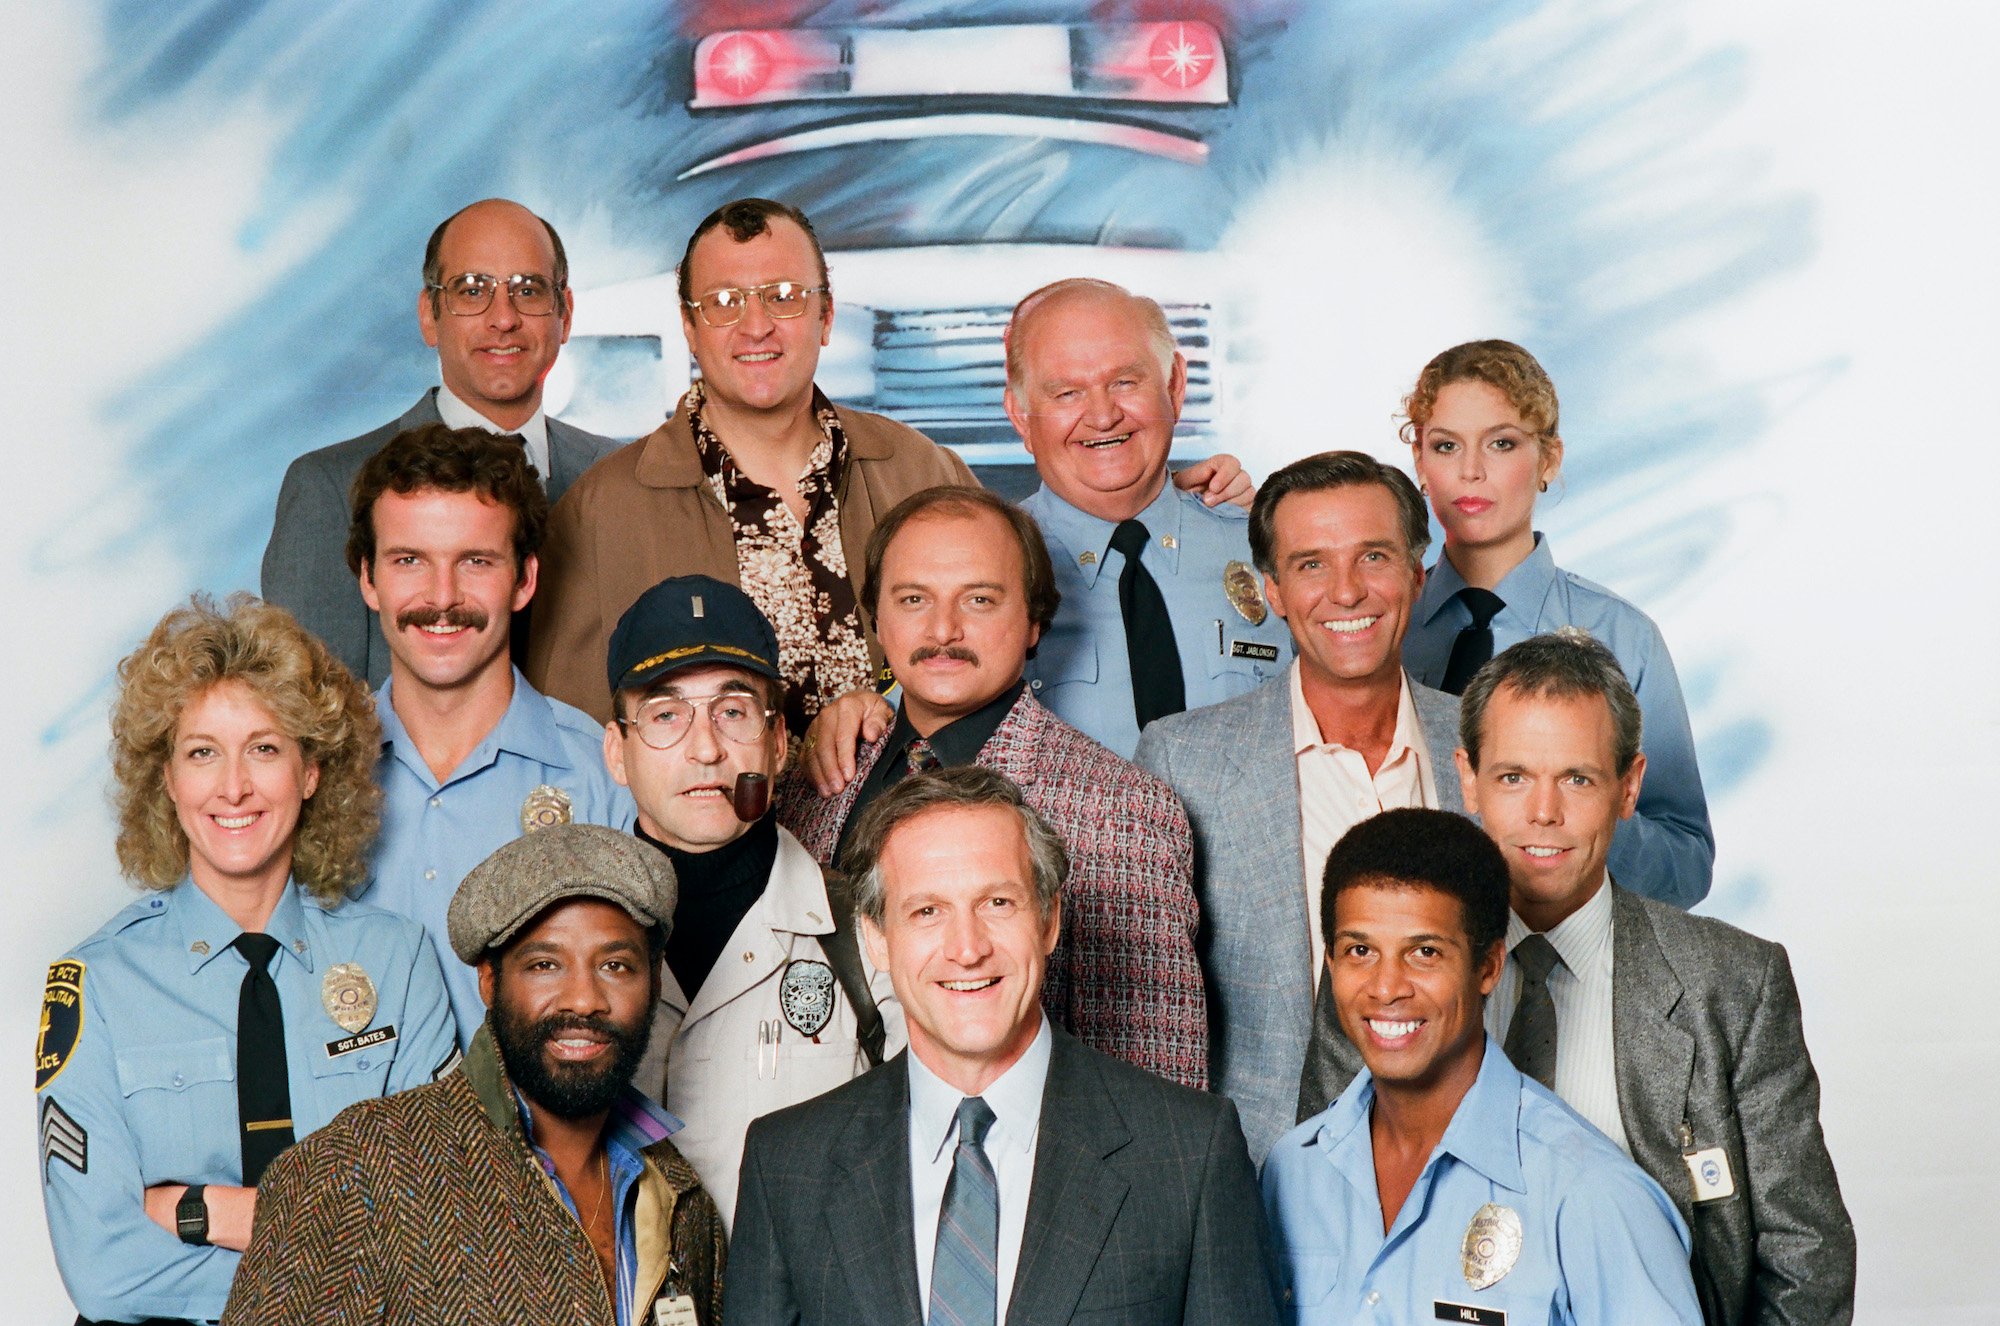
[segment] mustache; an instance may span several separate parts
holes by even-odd
[[[909,657],[909,664],[915,665],[933,658],[944,658],[976,665],[980,662],[975,652],[960,646],[940,645],[921,647],[913,651]]]
[[[484,630],[491,620],[484,611],[473,605],[454,604],[446,607],[414,607],[397,614],[396,624],[399,629],[428,627],[438,625],[445,625],[475,630]]]
[[[571,1032],[586,1031],[613,1041],[619,1040],[626,1030],[606,1015],[554,1014],[532,1023],[531,1034],[535,1040],[544,1041],[558,1039]]]

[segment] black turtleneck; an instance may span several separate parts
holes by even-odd
[[[667,964],[691,1003],[741,920],[766,889],[775,860],[778,844],[775,816],[767,814],[734,841],[706,852],[687,852],[659,841],[635,826],[635,834],[667,854],[677,875],[679,894],[672,929],[664,951]]]

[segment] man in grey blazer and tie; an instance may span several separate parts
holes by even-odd
[[[1256,619],[1267,608],[1286,620],[1298,659],[1284,674],[1237,699],[1158,720],[1142,733],[1134,761],[1171,785],[1186,807],[1195,837],[1195,887],[1203,915],[1199,944],[1209,1003],[1211,1087],[1237,1102],[1251,1154],[1258,1164],[1293,1123],[1324,947],[1318,928],[1320,883],[1326,854],[1349,827],[1383,810],[1404,806],[1462,811],[1453,767],[1459,701],[1408,679],[1401,665],[1401,645],[1420,586],[1430,530],[1422,496],[1404,473],[1361,452],[1335,451],[1308,457],[1274,472],[1257,496],[1250,519],[1250,548],[1262,581],[1233,591]]]
[[[1179,1086],[1089,1049],[1050,1025],[1039,1004],[1044,967],[1061,927],[1062,841],[1004,776],[976,765],[908,777],[875,800],[859,820],[844,855],[862,935],[876,966],[889,972],[908,1021],[909,1051],[861,1078],[751,1124],[741,1175],[723,1316],[730,1326],[977,1326],[1062,1324],[1274,1323],[1266,1231],[1236,1112],[1227,1100]]]
[[[1509,958],[1486,1011],[1488,1029],[1525,1075],[1536,1077],[1625,1150],[1666,1191],[1692,1230],[1694,1280],[1708,1326],[1839,1326],[1852,1320],[1856,1242],[1819,1123],[1819,1088],[1802,1032],[1800,1003],[1784,949],[1721,922],[1687,913],[1616,886],[1605,867],[1614,831],[1634,810],[1645,768],[1638,701],[1610,650],[1578,632],[1532,637],[1501,653],[1465,689],[1458,767],[1465,800],[1507,858],[1510,880]],[[1317,1023],[1301,1092],[1301,1118],[1319,1112],[1360,1070],[1359,1056],[1335,1025]]]
[[[351,484],[364,463],[394,436],[430,423],[518,435],[552,503],[593,463],[615,449],[619,443],[547,418],[542,409],[543,383],[569,333],[573,305],[566,254],[553,227],[514,201],[491,199],[472,204],[438,225],[427,245],[416,315],[425,342],[438,350],[442,386],[426,392],[401,418],[355,438],[300,455],[286,471],[261,572],[261,595],[289,610],[373,689],[389,676],[390,657],[385,641],[344,560]]]

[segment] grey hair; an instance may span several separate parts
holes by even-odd
[[[1023,393],[1025,368],[1019,333],[1034,310],[1051,299],[1074,292],[1087,291],[1125,301],[1137,310],[1143,330],[1159,361],[1163,380],[1171,379],[1174,358],[1178,351],[1178,344],[1162,306],[1150,297],[1136,294],[1113,282],[1087,277],[1072,277],[1049,283],[1025,296],[1014,308],[1004,335],[1006,380],[1008,387],[1019,396]]]
[[[1429,513],[1419,489],[1403,471],[1360,451],[1340,450],[1318,453],[1293,462],[1270,475],[1253,500],[1248,531],[1253,563],[1261,573],[1277,578],[1275,516],[1279,503],[1288,495],[1372,484],[1387,489],[1396,501],[1400,529],[1413,567],[1420,572],[1430,544]]]
[[[1525,698],[1600,697],[1606,702],[1613,720],[1615,769],[1620,777],[1629,772],[1641,748],[1643,722],[1640,706],[1620,664],[1610,650],[1578,627],[1566,626],[1553,633],[1534,636],[1503,651],[1478,670],[1461,695],[1460,742],[1473,769],[1478,769],[1484,716],[1494,693],[1504,686]]]
[[[841,861],[854,911],[880,926],[885,919],[886,895],[880,860],[895,829],[924,812],[946,808],[1004,807],[1013,811],[1020,820],[1031,859],[1038,915],[1046,919],[1054,910],[1069,870],[1069,858],[1061,837],[1039,813],[1025,802],[1017,785],[1002,774],[977,765],[955,767],[906,778],[878,796],[861,815],[842,852]]]

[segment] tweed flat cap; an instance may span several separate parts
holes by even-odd
[[[475,964],[490,948],[504,943],[549,906],[572,897],[595,897],[618,904],[640,925],[670,932],[678,895],[677,878],[665,854],[628,834],[602,826],[570,823],[533,830],[503,845],[466,876],[448,905],[447,930],[453,951],[466,963]]]

